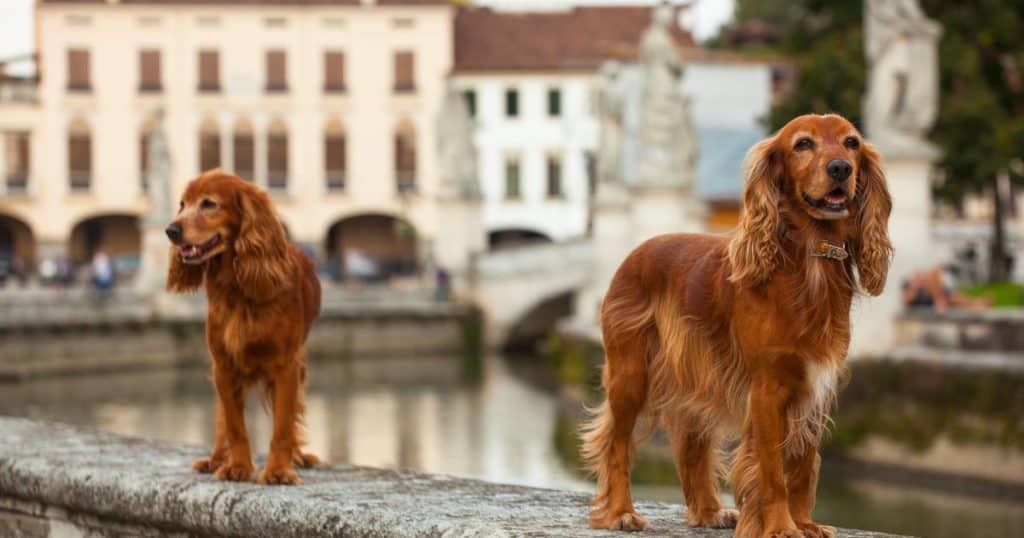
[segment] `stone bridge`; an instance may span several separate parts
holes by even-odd
[[[556,243],[545,243],[480,253],[473,258],[470,277],[473,297],[487,318],[487,342],[493,345],[501,345],[518,336],[535,336],[550,329],[558,318],[570,314],[573,295],[588,282],[593,270],[593,244],[588,238]]]
[[[442,536],[476,537],[545,536],[571,537],[622,536],[620,532],[596,531],[587,528],[588,494],[487,483],[473,480],[413,472],[341,465],[298,471],[303,483],[297,486],[262,486],[252,483],[226,483],[189,471],[189,462],[205,453],[204,448],[115,435],[25,419],[0,417],[0,536],[37,537],[92,536],[244,536],[261,537],[362,536],[385,537]],[[654,526],[646,535],[717,538],[732,536],[729,530],[691,529],[681,517],[682,506],[642,501],[636,505]],[[840,538],[881,538],[887,535],[872,532],[839,530]]]

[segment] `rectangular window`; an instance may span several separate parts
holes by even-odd
[[[28,132],[9,132],[4,135],[6,174],[5,181],[9,192],[24,192],[27,188],[30,167],[30,136]]]
[[[505,93],[505,112],[506,116],[511,118],[518,117],[519,113],[519,92],[515,89],[507,89]]]
[[[403,51],[394,53],[394,91],[400,93],[415,91],[415,82],[414,59],[413,52],[407,51]]]
[[[139,90],[142,92],[158,92],[162,90],[161,69],[161,56],[158,50],[147,49],[139,52]]]
[[[283,92],[287,91],[286,61],[285,51],[281,50],[267,51],[265,60],[266,76],[266,84],[265,88],[267,92]]]
[[[200,172],[202,172],[220,167],[221,153],[220,135],[216,132],[205,132],[200,134]]]
[[[416,187],[416,149],[414,137],[414,133],[409,131],[395,133],[395,164],[397,188],[400,193],[414,191]]]
[[[271,133],[267,139],[267,163],[268,167],[267,174],[268,187],[272,189],[284,189],[287,187],[288,165],[288,138],[286,134],[282,133]]]
[[[139,168],[142,192],[146,192],[148,185],[147,179],[148,167],[148,145],[149,133],[143,132],[139,137]]]
[[[549,198],[559,198],[563,196],[562,179],[562,162],[560,157],[550,155],[547,159],[547,194]]]
[[[521,189],[520,162],[518,157],[507,157],[505,165],[505,197],[508,199],[517,199],[521,198]]]
[[[88,190],[91,180],[91,139],[88,133],[72,133],[68,139],[69,163],[69,177],[72,190]]]
[[[335,51],[329,51],[324,53],[324,92],[344,92],[346,88],[345,79],[345,57],[343,52]]]
[[[470,117],[475,118],[477,113],[476,110],[476,94],[474,90],[465,90],[463,93],[468,113]]]
[[[562,106],[561,97],[561,91],[556,88],[548,89],[547,96],[547,105],[548,115],[551,117],[557,117],[561,116],[561,110]]]
[[[346,141],[343,133],[328,133],[325,138],[325,170],[328,190],[343,190],[345,186],[347,161],[346,156]]]
[[[219,52],[210,50],[204,50],[199,52],[199,92],[220,92],[219,59]]]
[[[67,53],[68,68],[67,89],[71,91],[86,92],[91,91],[90,66],[90,54],[88,50],[84,49],[69,49]]]
[[[254,175],[254,140],[251,133],[236,133],[233,136],[233,150],[234,172],[240,177],[248,181],[253,181]]]

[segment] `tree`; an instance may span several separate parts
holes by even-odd
[[[942,179],[935,187],[935,195],[950,202],[959,203],[965,194],[989,192],[994,202],[992,269],[993,280],[1008,277],[1001,216],[1005,204],[996,185],[1000,176],[1017,185],[1024,184],[1024,59],[1024,2],[1005,0],[919,0],[924,11],[943,26],[944,32],[939,44],[940,84],[941,93],[938,117],[929,137],[942,149],[942,157],[936,165]],[[791,1],[737,0],[737,19],[730,31],[756,20],[776,26],[778,40],[769,48],[791,59],[799,75],[791,92],[776,103],[766,121],[772,129],[779,127],[794,116],[810,112],[837,112],[861,125],[861,100],[865,90],[866,68],[863,47],[863,0],[799,0]],[[761,53],[766,45],[759,42],[755,49]],[[742,42],[730,45],[747,50]]]

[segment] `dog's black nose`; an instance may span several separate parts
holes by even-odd
[[[836,181],[842,181],[848,178],[852,171],[852,166],[846,159],[834,159],[827,164],[827,171],[829,176]]]
[[[169,239],[173,242],[178,242],[181,238],[182,232],[181,225],[173,223],[166,228],[165,232]]]

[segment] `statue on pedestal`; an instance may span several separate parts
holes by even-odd
[[[638,135],[639,149],[635,184],[649,186],[673,186],[688,189],[692,188],[697,149],[697,139],[690,111],[690,99],[683,91],[682,84],[683,68],[676,45],[670,32],[673,16],[672,7],[665,5],[654,8],[651,25],[646,31],[641,42],[641,58],[643,74],[643,84]]]
[[[608,60],[601,67],[597,84],[597,110],[599,121],[600,136],[597,160],[597,179],[600,184],[612,182],[621,182],[621,160],[623,129],[623,96],[618,85],[621,65],[613,60]]]
[[[865,19],[866,54],[869,72],[868,86],[864,104],[864,117],[866,132],[875,144],[889,152],[934,153],[925,139],[925,135],[935,121],[938,104],[938,75],[937,42],[943,30],[936,22],[927,18],[915,0],[866,0]]]
[[[139,290],[148,293],[157,293],[164,290],[168,265],[168,244],[164,231],[173,214],[170,189],[170,180],[171,166],[169,149],[163,122],[163,110],[158,110],[153,114],[154,126],[148,138],[147,149],[147,169],[145,178],[146,188],[149,199],[149,210],[141,217],[142,237],[142,251],[140,255],[139,275],[136,283]]]
[[[473,142],[475,127],[464,98],[460,91],[449,80],[438,120],[438,151],[441,176],[441,195],[447,197],[457,197],[465,199],[478,199],[481,195],[477,165],[477,152]]]

